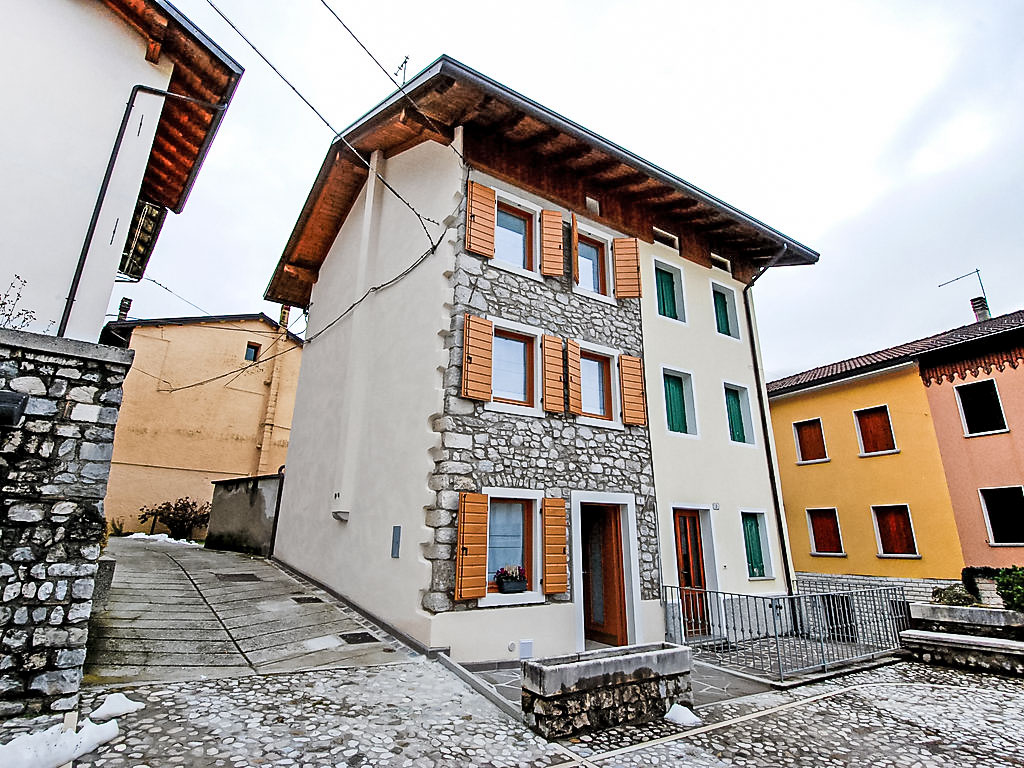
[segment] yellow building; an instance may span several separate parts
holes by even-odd
[[[912,350],[900,347],[804,372],[767,385],[793,563],[799,578],[816,578],[826,582],[859,582],[866,586],[903,585],[911,597],[929,597],[932,588],[958,581],[964,562],[927,395]]]
[[[120,521],[127,530],[139,530],[138,516],[140,507],[188,496],[204,502],[212,499],[213,480],[275,473],[285,464],[303,341],[263,314],[234,315],[108,322],[101,338],[102,343],[132,348],[136,357],[124,385],[123,401],[116,431],[105,509],[108,521]]]

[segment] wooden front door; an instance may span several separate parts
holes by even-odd
[[[706,589],[699,511],[691,509],[675,509],[676,544],[684,628],[687,635],[708,635],[706,593],[692,591]]]
[[[619,507],[610,505],[584,504],[581,508],[581,531],[584,611],[584,638],[614,646],[628,644],[623,573],[623,555]]]

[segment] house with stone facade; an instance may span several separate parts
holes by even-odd
[[[615,645],[664,639],[663,585],[703,586],[757,592],[786,592],[788,571],[748,286],[769,266],[814,263],[818,254],[676,177],[450,58],[442,57],[339,136],[326,157],[266,292],[267,299],[308,309],[309,319],[274,556],[345,597],[424,648],[448,648],[457,661],[509,660],[581,650],[589,644]]]

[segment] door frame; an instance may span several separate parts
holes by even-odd
[[[585,645],[581,525],[581,505],[589,503],[619,506],[620,532],[622,544],[626,634],[628,644],[638,643],[638,612],[640,604],[640,583],[636,509],[635,495],[630,493],[613,493],[589,491],[570,491],[570,518],[572,541],[572,600],[576,608],[576,649],[578,653],[585,650]]]
[[[665,570],[665,577],[671,576],[671,582],[677,586],[679,569],[677,544],[676,540],[675,509],[696,510],[699,514],[699,518],[706,589],[714,591],[719,591],[719,580],[718,567],[723,561],[718,550],[717,526],[713,515],[721,514],[711,502],[680,501],[678,502],[666,502],[663,506],[659,501],[659,509],[669,509],[669,515],[658,515],[662,522],[668,525],[661,529],[667,537],[662,543],[661,552],[663,567],[668,567],[667,556],[671,557],[672,571]]]

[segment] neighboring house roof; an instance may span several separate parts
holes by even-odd
[[[254,321],[262,321],[275,330],[279,330],[282,325],[263,313],[251,313],[249,314],[194,316],[113,321],[107,323],[101,333],[99,343],[111,346],[128,347],[130,343],[131,333],[136,327],[178,325],[205,324],[227,322]],[[302,338],[288,330],[288,338],[302,347],[303,343]]]
[[[949,330],[927,337],[868,354],[818,367],[767,383],[767,389],[770,397],[782,395],[864,374],[917,360],[923,356],[942,351],[949,351],[956,346],[975,344],[999,334],[1024,329],[1024,309],[1015,312]]]
[[[175,62],[168,91],[203,101],[224,105],[230,102],[244,69],[238,63],[166,0],[101,0],[147,41],[146,60],[156,63],[165,55]],[[175,99],[167,99],[162,111],[139,196],[149,202],[180,213],[226,110],[213,110]]]
[[[305,203],[265,294],[267,300],[307,307],[313,282],[368,175],[367,166],[344,145],[345,140],[365,156],[379,149],[389,157],[428,140],[451,143],[455,126],[464,127],[464,151],[471,165],[474,159],[474,136],[500,137],[502,157],[522,157],[525,163],[560,169],[575,180],[585,180],[597,188],[628,196],[637,221],[647,221],[646,231],[626,232],[650,241],[650,225],[663,226],[663,222],[677,222],[707,238],[712,250],[728,256],[738,255],[767,264],[785,244],[787,253],[777,263],[783,265],[815,263],[818,253],[642,158],[449,57],[443,55],[404,86],[404,92],[395,92],[344,131],[333,143]],[[582,199],[568,201],[565,207],[582,209]]]

